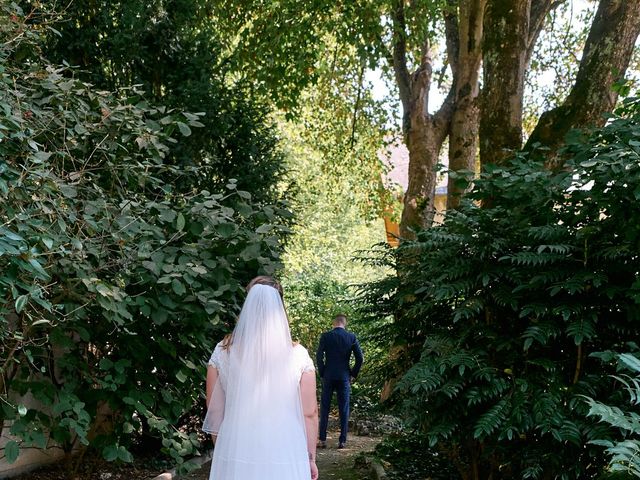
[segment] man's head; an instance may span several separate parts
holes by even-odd
[[[346,327],[347,319],[346,315],[343,314],[339,314],[334,317],[333,322],[333,326],[336,327],[342,327],[342,328]]]

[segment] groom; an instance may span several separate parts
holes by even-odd
[[[363,362],[363,355],[358,340],[354,334],[345,329],[347,320],[345,314],[338,314],[333,321],[333,329],[321,335],[316,356],[319,374],[322,380],[322,387],[319,434],[319,448],[326,448],[327,425],[331,401],[334,390],[337,394],[341,431],[338,448],[345,448],[348,426],[350,390],[350,384],[356,379]],[[355,358],[355,366],[350,369],[350,359],[352,352]]]

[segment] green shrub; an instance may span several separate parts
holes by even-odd
[[[434,480],[450,480],[455,477],[457,473],[450,461],[446,456],[430,448],[424,437],[407,432],[403,432],[389,436],[376,446],[374,454],[376,458],[382,462],[389,480],[413,480],[419,478],[428,478]]]
[[[395,320],[381,328],[394,342],[394,360],[404,374],[396,386],[400,408],[412,425],[428,438],[430,444],[450,455],[463,478],[544,478],[581,479],[598,477],[606,463],[599,449],[589,442],[610,435],[610,428],[587,418],[588,408],[580,395],[615,404],[621,401],[612,390],[607,374],[613,371],[588,355],[601,350],[628,351],[626,341],[637,342],[640,305],[640,207],[640,111],[637,99],[630,99],[608,125],[587,135],[574,135],[562,153],[567,157],[566,169],[554,173],[536,159],[545,153],[520,154],[506,167],[487,166],[460,209],[449,213],[442,225],[418,232],[416,241],[404,243],[396,252],[385,252],[379,261],[393,263],[399,274],[372,286],[367,295],[370,307],[383,315],[396,314]]]
[[[258,272],[271,273],[278,267],[286,210],[279,205],[258,205],[231,180],[221,191],[178,191],[175,186],[183,176],[200,176],[200,168],[164,164],[170,145],[200,126],[200,116],[150,105],[132,88],[105,93],[75,78],[74,69],[54,66],[35,55],[26,63],[15,58],[22,47],[37,52],[39,34],[28,26],[19,8],[2,4],[0,63],[0,321],[0,417],[18,439],[5,447],[6,460],[13,462],[22,447],[45,447],[51,438],[69,453],[75,445],[92,446],[108,460],[131,461],[130,447],[135,443],[156,445],[180,464],[200,446],[195,432],[184,426],[201,405],[206,360],[214,345],[231,326],[243,297],[243,285]],[[27,394],[37,401],[28,410],[21,400]]]
[[[640,414],[634,411],[629,411],[628,407],[624,410],[616,406],[609,406],[587,397],[587,401],[590,407],[588,415],[599,417],[599,420],[613,427],[619,431],[623,438],[622,440],[600,439],[592,441],[593,444],[604,446],[610,457],[609,470],[616,473],[628,474],[636,478],[640,477],[640,442],[637,438],[640,433]],[[624,369],[632,372],[633,376],[625,374],[612,377],[624,386],[624,390],[629,394],[631,406],[635,408],[640,402],[640,360],[632,354],[615,355],[611,352],[602,352],[593,355],[610,362],[613,358],[617,358],[620,369]]]
[[[250,192],[255,199],[269,203],[280,199],[284,168],[276,131],[269,117],[272,109],[257,99],[255,82],[230,69],[229,57],[233,56],[230,38],[222,33],[216,14],[228,15],[228,10],[208,0],[100,0],[89,2],[71,2],[63,6],[49,1],[39,8],[59,8],[62,18],[54,23],[55,31],[48,31],[43,54],[55,64],[67,63],[79,69],[73,74],[99,88],[111,91],[136,84],[150,101],[181,110],[207,113],[199,120],[205,127],[192,130],[189,136],[174,144],[170,144],[166,162],[184,167],[198,166],[199,175],[187,175],[174,179],[177,188],[219,191],[232,177],[237,180],[239,188]],[[36,18],[34,24],[42,23]]]

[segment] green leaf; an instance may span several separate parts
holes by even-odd
[[[48,442],[47,438],[43,432],[36,430],[31,433],[31,438],[33,443],[37,448],[44,449],[46,448]]]
[[[44,269],[40,263],[34,258],[30,258],[32,259],[29,259],[29,263],[33,268],[38,275],[40,277],[44,279],[49,279],[49,275]]]
[[[640,360],[633,355],[629,354],[621,354],[619,357],[620,361],[631,370],[636,373],[640,373]]]
[[[168,318],[168,313],[166,309],[156,309],[158,310],[154,310],[151,316],[153,321],[158,325],[163,325],[161,324],[165,323]]]
[[[15,241],[19,241],[24,242],[24,238],[8,229],[4,228],[0,228],[0,234],[7,238],[7,239]]]
[[[272,229],[273,228],[271,224],[262,224],[256,229],[256,233],[260,234],[264,234],[269,233]]]
[[[220,223],[216,228],[216,229],[218,233],[221,237],[226,238],[230,237],[234,232],[235,234],[236,229],[235,225],[231,223]]]
[[[119,459],[124,462],[129,463],[133,462],[133,457],[131,453],[123,446],[118,447],[118,459]]]
[[[181,369],[176,375],[176,377],[180,383],[184,383],[187,379],[187,377],[183,371]]]
[[[113,363],[110,359],[106,358],[101,358],[98,365],[101,370],[108,370],[112,369],[114,364]]]
[[[178,295],[183,295],[186,293],[186,289],[183,283],[176,279],[173,279],[171,283],[173,291]]]
[[[173,222],[176,217],[176,213],[174,210],[170,209],[165,209],[160,213],[160,217],[163,221],[168,222]]]
[[[5,449],[5,459],[9,464],[13,464],[18,458],[20,449],[18,444],[15,440],[10,440],[5,446],[4,451]]]
[[[16,299],[15,303],[15,307],[16,313],[21,313],[26,305],[27,305],[29,299],[29,295],[21,295]]]
[[[185,218],[183,214],[181,213],[179,213],[176,220],[177,224],[176,227],[178,231],[182,231],[184,229],[185,225]]]
[[[117,445],[109,445],[104,448],[102,453],[105,460],[109,462],[116,461],[114,460],[118,459],[119,454]]]
[[[189,136],[191,135],[191,131],[190,127],[186,124],[182,122],[177,122],[178,127],[180,131],[183,136]]]
[[[76,198],[78,193],[76,188],[70,185],[64,184],[60,186],[60,190],[66,198],[67,198],[71,199]]]

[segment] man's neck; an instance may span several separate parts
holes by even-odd
[[[343,325],[334,325],[333,327],[334,329],[339,328],[345,329],[345,326]]]

